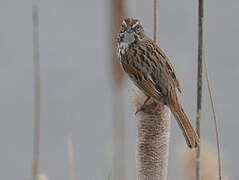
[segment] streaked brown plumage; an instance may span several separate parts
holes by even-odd
[[[130,18],[128,18],[123,21],[121,30],[119,34],[118,41],[118,56],[121,64],[125,72],[126,72],[137,87],[144,92],[145,95],[158,101],[162,102],[169,107],[180,127],[187,143],[190,148],[194,148],[199,145],[200,141],[190,122],[190,121],[179,102],[177,96],[176,89],[181,92],[180,84],[174,69],[169,60],[162,50],[158,47],[159,46],[155,43],[144,34],[144,31],[138,20]]]

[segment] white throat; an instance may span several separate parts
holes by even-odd
[[[122,54],[123,56],[126,52],[130,44],[130,43],[126,41],[127,42],[122,41],[118,43],[117,52],[117,54],[121,64],[122,64],[123,58],[121,56]]]
[[[118,48],[118,56],[121,62],[121,53],[123,56],[129,47],[131,43],[132,44],[135,40],[135,38],[133,34],[131,33],[126,33],[125,32],[124,37],[120,43],[119,41]]]
[[[129,42],[125,42],[123,41],[119,43],[118,46],[118,53],[125,54],[125,53],[128,48],[130,44]]]

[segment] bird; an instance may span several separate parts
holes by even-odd
[[[141,108],[136,111],[136,113],[144,108],[147,103],[151,98],[156,101],[160,102],[169,107],[183,133],[184,137],[189,148],[197,148],[200,144],[200,140],[183,108],[180,103],[177,96],[177,91],[181,92],[181,87],[177,76],[174,68],[166,55],[155,42],[145,35],[143,26],[141,24],[138,19],[131,18],[127,18],[123,20],[121,28],[118,34],[117,41],[117,52],[118,58],[123,69],[136,86],[144,93],[147,97],[144,103]]]

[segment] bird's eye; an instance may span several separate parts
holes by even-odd
[[[138,30],[140,29],[140,26],[138,25],[136,25],[135,29]]]

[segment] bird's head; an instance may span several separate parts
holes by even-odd
[[[129,45],[137,41],[139,41],[143,39],[144,35],[144,31],[142,26],[138,20],[136,19],[131,18],[127,18],[123,20],[121,28],[119,35],[119,37],[118,41],[126,43]]]

